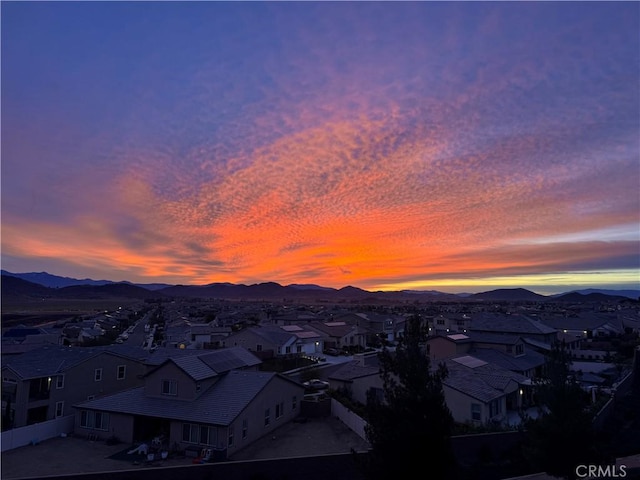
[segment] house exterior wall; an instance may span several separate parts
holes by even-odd
[[[132,444],[134,441],[134,416],[115,413],[108,413],[109,418],[107,427],[106,429],[82,427],[81,420],[84,409],[75,409],[74,435],[86,438],[92,438],[98,440],[103,440],[115,436],[122,442]]]
[[[29,391],[31,382],[37,382],[41,379],[20,380],[10,369],[3,370],[3,379],[6,374],[17,380],[15,400],[10,407],[15,410],[13,428],[21,427],[28,424],[28,411],[33,408],[46,407],[46,417],[42,420],[50,420],[60,416],[73,414],[72,405],[86,400],[90,396],[96,397],[117,392],[142,385],[142,380],[138,377],[146,371],[144,365],[138,361],[104,352],[70,368],[61,375],[48,377],[41,377],[47,380],[51,378],[48,398],[36,399],[29,399]],[[118,370],[119,366],[124,366],[124,378],[118,380]],[[97,368],[101,370],[100,380],[95,381]],[[62,377],[62,388],[58,388],[58,377]],[[57,408],[61,401],[60,408]]]
[[[301,346],[302,353],[308,355],[312,355],[322,353],[324,349],[324,342],[321,338],[310,342],[299,343],[292,347],[292,350],[297,350],[296,346]]]
[[[446,403],[450,410],[455,421],[462,423],[468,422],[477,423],[486,423],[489,419],[488,410],[489,410],[488,406],[484,403],[446,385],[443,385],[443,389]],[[480,406],[480,415],[479,419],[474,419],[472,413],[472,404],[476,404]]]
[[[294,419],[300,412],[301,404],[304,394],[304,388],[296,383],[280,377],[275,377],[247,407],[228,428],[227,432],[232,429],[234,438],[234,445],[227,447],[227,456],[239,451],[270,432]],[[265,412],[269,408],[269,425],[265,425]],[[246,420],[247,428],[246,435],[243,439],[243,424]],[[282,409],[278,418],[275,414]]]
[[[208,426],[216,437],[215,444],[192,443],[183,439],[183,429],[186,422],[175,420],[171,422],[169,437],[170,446],[176,444],[181,450],[192,446],[198,449],[210,448],[226,452],[227,457],[246,447],[258,439],[290,421],[299,414],[304,393],[304,388],[288,380],[276,376],[229,426],[221,426],[201,424],[197,426]],[[265,425],[265,412],[269,408],[269,424]],[[232,432],[233,444],[229,445],[230,432]],[[196,425],[191,422],[187,422],[191,425]]]
[[[146,396],[183,399],[192,399],[196,397],[196,382],[180,368],[171,362],[167,362],[147,376],[144,383],[145,390],[144,392]],[[165,380],[174,381],[177,383],[176,395],[168,395],[162,393],[163,383]]]
[[[11,370],[7,368],[2,368],[3,390],[3,403],[6,397],[11,398],[10,407],[14,412],[14,420],[13,427],[21,427],[27,425],[27,410],[26,406],[29,401],[29,392],[30,380],[23,380]]]
[[[444,337],[430,337],[427,341],[427,343],[431,360],[437,360],[468,352],[472,343],[459,344]]]
[[[271,350],[276,353],[281,345],[269,341],[263,337],[253,332],[249,329],[246,329],[231,335],[222,342],[225,347],[241,346],[253,352]]]

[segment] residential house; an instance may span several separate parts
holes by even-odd
[[[324,349],[332,348],[340,350],[344,347],[360,347],[364,348],[366,345],[366,337],[367,331],[362,327],[339,321],[329,321],[325,322],[317,321],[312,321],[308,326],[313,329],[323,333],[326,337],[324,344]]]
[[[465,314],[449,314],[445,315],[438,315],[428,320],[429,335],[445,334],[466,333],[469,329],[471,322],[471,317]]]
[[[149,353],[140,348],[121,345],[98,347],[45,346],[10,359],[2,365],[2,390],[3,414],[7,413],[13,428],[37,423],[72,414],[71,406],[75,403],[91,398],[102,396],[141,385],[141,377],[145,372],[144,360]]]
[[[175,448],[179,450],[211,449],[213,458],[224,459],[298,416],[305,388],[295,381],[276,373],[241,369],[243,364],[250,368],[255,367],[247,356],[239,353],[241,348],[210,351],[208,354],[168,359],[145,376],[145,386],[76,405],[76,433],[102,439],[113,435],[127,443],[148,443],[154,438],[162,438],[163,448]]]
[[[31,350],[37,349],[45,345],[60,345],[62,342],[62,333],[60,328],[47,328],[19,326],[5,330],[2,335],[1,353],[2,357],[6,357],[21,354]]]
[[[226,337],[230,335],[232,331],[230,327],[219,327],[212,324],[208,323],[206,324],[193,324],[188,327],[187,335],[191,344],[197,348],[219,348]]]
[[[377,345],[382,340],[389,342],[395,342],[404,330],[405,318],[404,316],[371,312],[360,312],[358,313],[349,312],[335,315],[332,321],[341,322],[362,327],[366,331],[367,339],[366,338],[367,345]]]
[[[432,363],[442,359],[466,353],[471,349],[473,342],[469,336],[465,334],[451,334],[447,335],[429,336],[426,341],[426,348]]]
[[[446,403],[450,410],[455,421],[464,423],[468,422],[480,424],[491,422],[500,423],[507,421],[507,414],[509,410],[517,410],[522,407],[523,389],[530,384],[530,380],[519,374],[482,360],[470,355],[462,355],[443,360],[448,372],[443,382],[443,387]]]
[[[456,334],[444,336],[428,337],[427,342],[427,350],[433,363],[445,358],[467,354],[531,378],[541,374],[541,369],[545,361],[544,355],[526,347],[526,343],[519,335],[513,335],[477,332],[469,332],[465,334]]]
[[[473,315],[469,331],[473,333],[487,333],[515,335],[522,337],[524,339],[530,339],[551,345],[555,342],[556,334],[556,329],[549,326],[537,319],[523,314],[498,314],[484,312]]]
[[[278,356],[295,355],[315,355],[323,353],[325,335],[315,330],[307,329],[299,325],[264,325],[262,326],[249,327],[230,335],[222,341],[223,346],[242,346],[264,359]]]
[[[357,354],[353,356],[353,361],[345,363],[339,368],[332,372],[327,378],[332,389],[341,391],[355,401],[363,404],[367,404],[367,398],[368,390],[373,390],[381,400],[383,396],[383,387],[378,360],[378,352]]]
[[[542,323],[558,331],[580,339],[590,339],[600,337],[605,337],[622,334],[624,330],[622,319],[615,313],[589,311],[585,311],[568,315],[548,315],[541,318]]]

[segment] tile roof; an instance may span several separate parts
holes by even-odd
[[[197,381],[212,377],[217,376],[217,372],[203,362],[199,356],[181,356],[183,357],[171,358],[167,361],[173,362],[193,379]]]
[[[364,365],[357,360],[346,363],[328,376],[329,379],[344,381],[350,381],[359,378],[375,375],[379,375],[380,369],[376,362],[368,362]]]
[[[231,370],[259,365],[262,361],[246,349],[241,347],[231,347],[223,349],[210,351],[204,354],[199,357],[204,363],[218,373],[224,373]]]
[[[545,363],[545,359],[544,355],[532,350],[526,350],[524,354],[519,356],[514,356],[498,350],[490,348],[474,348],[468,353],[475,357],[511,371],[522,372],[541,366]]]
[[[485,403],[503,396],[508,393],[506,390],[513,381],[517,384],[525,383],[528,379],[524,376],[490,363],[486,363],[472,368],[455,361],[455,356],[444,361],[448,371],[448,376],[444,379],[443,384],[449,387],[481,401]]]
[[[467,334],[472,342],[483,343],[497,344],[504,345],[515,345],[522,338],[518,335],[510,334],[506,333],[502,333],[486,332],[475,331],[473,332],[468,332]]]
[[[555,333],[556,329],[524,315],[519,314],[505,315],[483,313],[473,317],[469,329],[472,333],[476,331],[514,334],[519,335],[533,334],[538,335]]]
[[[3,367],[9,367],[23,379],[36,378],[60,374],[72,367],[101,354],[110,354],[142,361],[149,353],[140,347],[134,347],[122,345],[114,345],[94,347],[77,347],[53,345],[45,345],[40,348],[29,351],[11,358],[3,363]]]
[[[108,412],[166,418],[181,421],[226,426],[230,425],[268,383],[282,377],[272,372],[236,371],[229,372],[196,399],[192,401],[188,401],[172,398],[149,397],[144,395],[144,386],[75,405],[75,408],[99,410]]]
[[[592,330],[608,324],[618,329],[621,322],[616,313],[598,312],[582,312],[575,316],[561,316],[557,315],[553,316],[549,315],[542,318],[542,322],[550,327],[560,330]]]
[[[271,343],[282,346],[285,345],[290,345],[294,343],[296,338],[292,333],[284,331],[280,327],[273,325],[275,326],[271,326],[249,327],[247,330],[257,335]]]
[[[197,381],[216,376],[227,372],[231,370],[256,366],[263,362],[243,347],[230,347],[217,350],[192,350],[186,354],[177,352],[184,352],[188,349],[167,349],[169,352],[163,352],[163,361],[159,365],[169,361],[174,363],[192,378]],[[171,351],[177,354],[171,356]]]
[[[341,338],[349,334],[354,330],[355,326],[344,322],[327,322],[313,321],[315,322],[310,322],[309,326],[330,336],[330,337],[334,337]]]

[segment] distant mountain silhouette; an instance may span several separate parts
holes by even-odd
[[[580,302],[578,303],[593,302],[598,303],[600,302],[629,300],[629,297],[623,296],[609,295],[602,293],[592,293],[584,294],[577,292],[571,292],[565,294],[554,297],[552,301],[565,302]]]
[[[124,298],[140,299],[157,298],[163,294],[126,283],[111,283],[103,285],[76,285],[59,288],[51,288],[13,276],[2,274],[0,282],[1,294],[3,303],[13,300],[26,299],[56,298],[63,299],[91,299]]]
[[[1,270],[1,275],[14,277],[47,287],[54,288],[59,288],[71,286],[86,285],[90,285],[99,286],[113,284],[128,284],[138,286],[150,290],[155,290],[167,287],[171,285],[162,283],[138,284],[126,281],[117,282],[106,280],[78,279],[53,275],[46,272],[12,273],[5,270]]]
[[[512,289],[498,289],[474,294],[467,298],[476,300],[491,301],[538,301],[547,299],[547,297],[522,288],[516,288]]]
[[[2,269],[1,274],[15,277],[37,284],[52,288],[58,288],[77,285],[105,285],[113,282],[106,280],[78,279],[53,275],[46,272],[34,272],[15,274]]]
[[[334,289],[327,287],[323,287],[318,285],[312,284],[291,284],[287,286],[293,288],[294,288],[302,290],[315,290],[330,291],[334,290]]]
[[[620,290],[600,289],[582,289],[564,293],[554,296],[557,297],[571,293],[578,293],[583,295],[587,295],[595,293],[611,296],[627,297],[636,300],[640,297],[640,290],[636,290],[624,289]]]
[[[0,287],[3,299],[4,299],[5,295],[9,295],[17,297],[43,297],[50,296],[52,292],[50,288],[20,278],[15,276],[6,275],[2,274],[0,281]]]
[[[43,272],[35,273],[13,273],[2,270],[2,299],[47,297],[66,298],[134,298],[145,299],[163,297],[190,297],[245,300],[275,300],[358,302],[402,302],[509,301],[576,301],[580,302],[607,301],[629,298],[637,299],[640,295],[640,291],[626,290],[623,296],[615,296],[618,291],[596,290],[577,291],[561,295],[547,296],[538,294],[523,288],[499,289],[473,294],[450,294],[433,290],[423,291],[414,290],[398,291],[368,291],[352,286],[348,286],[338,289],[309,284],[293,284],[286,286],[273,282],[267,282],[250,285],[227,283],[213,283],[205,285],[170,285],[158,283],[148,284],[134,284],[130,282],[115,282],[104,280],[81,280],[65,277],[60,277]],[[588,291],[588,295],[580,294]]]

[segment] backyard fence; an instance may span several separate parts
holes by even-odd
[[[74,415],[70,415],[52,420],[39,423],[2,432],[1,437],[1,451],[4,452],[13,449],[42,441],[48,439],[73,432],[74,426]]]
[[[331,413],[339,419],[361,438],[367,440],[365,432],[365,428],[366,422],[360,417],[335,399],[331,399]]]

